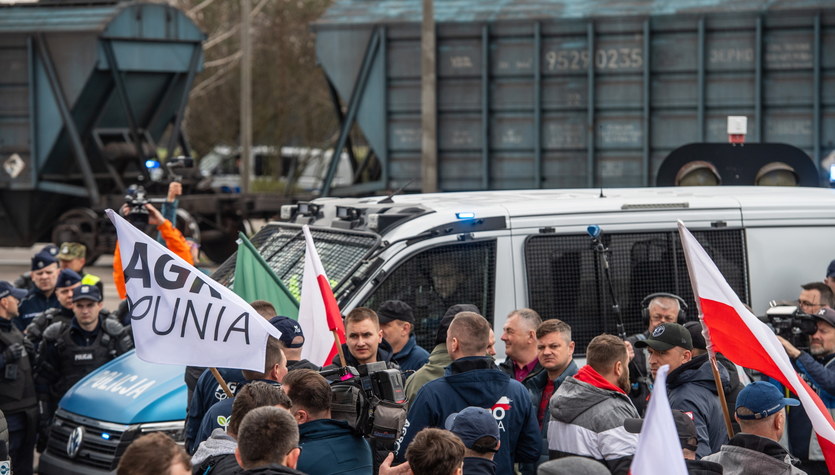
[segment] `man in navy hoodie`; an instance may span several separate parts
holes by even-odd
[[[290,411],[299,425],[299,444],[302,450],[298,460],[297,469],[306,473],[321,475],[337,474],[348,475],[354,474],[358,475],[371,473],[373,469],[371,448],[367,441],[344,421],[331,419],[332,392],[327,380],[316,372],[309,369],[300,369],[290,372],[284,380],[283,387],[292,402]]]
[[[404,460],[407,447],[418,432],[426,427],[443,427],[448,416],[470,406],[475,406],[490,409],[499,426],[500,436],[500,446],[494,458],[497,473],[513,473],[513,463],[537,462],[541,449],[540,434],[535,411],[524,386],[497,368],[491,357],[485,356],[489,340],[490,325],[482,316],[472,312],[463,312],[456,315],[447,332],[447,347],[453,362],[447,369],[446,376],[429,382],[421,388],[409,411],[404,435],[399,442],[397,460]]]

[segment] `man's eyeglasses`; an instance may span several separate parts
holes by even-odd
[[[818,304],[814,303],[804,300],[797,300],[797,304],[800,306],[809,307],[822,307],[825,305],[821,304]]]

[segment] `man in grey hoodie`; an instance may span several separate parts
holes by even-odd
[[[779,442],[784,432],[786,423],[786,406],[799,406],[799,400],[792,398],[785,398],[777,387],[765,381],[758,381],[747,386],[738,394],[735,417],[743,431],[737,434],[718,452],[701,459],[720,463],[723,467],[723,473],[733,475],[748,473],[791,475],[806,474],[792,465],[793,458]]]
[[[215,429],[207,440],[201,442],[192,458],[193,472],[203,475],[213,474],[231,474],[243,471],[236,460],[235,451],[237,444],[236,436],[241,422],[246,414],[257,407],[277,405],[289,410],[292,402],[280,387],[261,381],[254,381],[243,387],[238,393],[233,402],[229,423],[225,431],[221,428]]]

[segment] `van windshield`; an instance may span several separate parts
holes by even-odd
[[[373,233],[311,227],[310,230],[317,250],[330,283],[338,300],[341,292],[347,288],[346,284],[365,260],[380,245],[380,237]],[[270,223],[253,236],[251,241],[279,279],[284,283],[297,300],[300,299],[301,285],[304,268],[305,242],[301,225],[282,223]],[[237,254],[234,254],[213,273],[213,278],[223,285],[230,286],[234,281],[234,273]]]

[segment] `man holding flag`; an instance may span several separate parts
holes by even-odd
[[[824,306],[816,316],[817,331],[810,336],[809,351],[802,351],[783,338],[778,336],[795,368],[809,385],[816,391],[831,415],[835,409],[835,350],[835,310]],[[802,467],[810,473],[827,473],[820,447],[814,435],[809,417],[801,407],[789,411],[788,424],[788,433],[789,445],[792,455],[802,460]]]
[[[703,325],[706,330],[706,345],[710,353],[720,352],[739,365],[761,372],[777,380],[797,395],[816,435],[820,450],[830,474],[835,472],[835,422],[820,396],[798,375],[781,343],[769,328],[748,310],[726,281],[707,253],[680,220],[678,225],[685,257]]]

